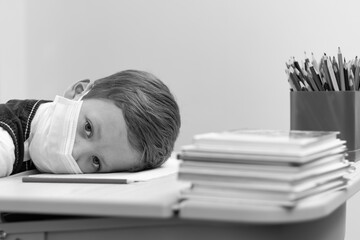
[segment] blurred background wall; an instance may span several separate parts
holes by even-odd
[[[53,99],[56,94],[61,94],[73,82],[87,78],[94,80],[127,69],[139,69],[152,72],[168,85],[177,99],[181,109],[182,121],[181,133],[176,146],[177,151],[182,145],[190,143],[193,135],[198,133],[236,128],[256,128],[289,129],[289,88],[284,70],[286,61],[292,56],[300,60],[304,60],[304,50],[309,56],[312,51],[318,60],[324,52],[332,56],[336,54],[339,45],[346,59],[351,59],[360,53],[359,35],[358,31],[360,2],[327,0],[310,1],[278,0],[270,1],[260,0],[58,0],[0,0],[0,102],[13,98],[36,98]],[[347,240],[358,239],[357,222],[360,208],[355,196],[348,204],[348,221]]]

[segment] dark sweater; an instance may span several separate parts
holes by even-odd
[[[27,170],[34,169],[35,167],[31,160],[24,162],[24,143],[29,136],[31,129],[31,123],[39,106],[44,103],[49,101],[41,100],[11,100],[4,104],[0,104],[0,125],[4,130],[8,132],[12,139],[15,147],[15,161],[13,166],[13,170],[11,174],[15,174]]]

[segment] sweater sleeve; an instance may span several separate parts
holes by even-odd
[[[11,137],[7,131],[0,127],[0,177],[4,177],[10,175],[13,169],[13,165],[15,160],[15,155],[14,150],[15,152],[15,147]]]

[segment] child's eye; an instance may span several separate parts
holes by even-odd
[[[92,164],[94,168],[95,168],[97,172],[100,171],[101,167],[101,163],[98,157],[94,156],[92,156]]]
[[[84,128],[85,132],[87,137],[91,137],[92,135],[92,131],[93,133],[91,122],[88,120],[86,120]]]

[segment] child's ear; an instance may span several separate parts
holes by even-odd
[[[80,81],[79,81],[75,83],[66,90],[63,96],[66,98],[71,99],[77,100],[82,95],[89,85],[90,84],[90,80],[89,79],[85,79]]]

